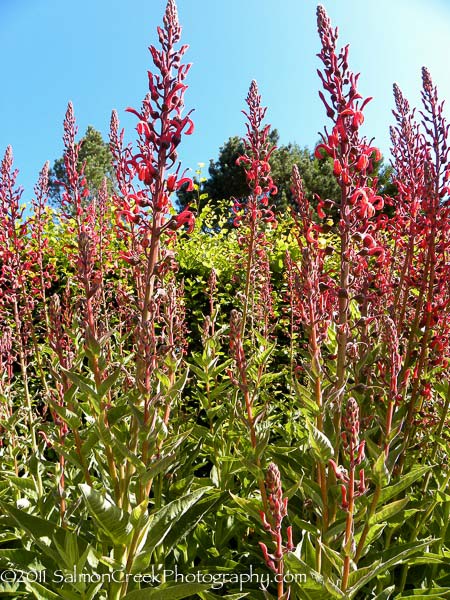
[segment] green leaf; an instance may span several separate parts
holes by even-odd
[[[236,503],[242,510],[242,516],[248,519],[252,518],[255,523],[260,524],[261,522],[261,517],[259,511],[262,509],[262,505],[260,501],[253,500],[241,497],[229,492],[231,496]]]
[[[89,513],[94,519],[98,526],[108,537],[114,544],[121,544],[126,543],[129,535],[132,530],[128,514],[124,512],[105,497],[86,484],[78,484],[81,490]]]
[[[431,553],[426,553],[421,556],[415,557],[409,560],[409,565],[424,564],[440,564],[444,563],[450,565],[450,557],[446,556],[443,556],[439,554]]]
[[[294,553],[288,553],[285,558],[285,563],[290,574],[301,574],[306,576],[306,581],[296,584],[294,583],[296,591],[296,597],[302,600],[332,600],[345,598],[345,595],[333,582],[310,567],[300,558]]]
[[[384,523],[373,524],[369,529],[368,533],[365,540],[364,547],[367,551],[368,547],[381,536],[383,532],[387,525],[385,521]],[[362,531],[355,535],[355,540],[357,544],[360,539]]]
[[[167,473],[169,467],[177,458],[176,452],[168,455],[163,456],[153,461],[149,468],[147,469],[145,473],[139,476],[139,481],[144,484],[153,479],[162,472]]]
[[[30,566],[37,558],[36,553],[28,551],[22,548],[2,548],[0,551],[0,568],[13,565],[23,568]]]
[[[409,544],[400,547],[398,552],[388,560],[384,562],[378,560],[371,565],[371,569],[369,573],[365,574],[362,573],[356,584],[346,591],[349,599],[354,598],[359,591],[361,589],[374,578],[381,574],[388,572],[393,567],[405,563],[409,557],[430,545],[430,540],[426,540],[426,541]]]
[[[433,383],[434,387],[439,394],[444,400],[448,397],[449,393],[450,381],[446,379],[440,380],[436,379]]]
[[[145,473],[146,468],[144,463],[140,460],[138,456],[134,453],[123,443],[122,443],[111,429],[105,425],[104,421],[100,419],[97,424],[98,429],[100,436],[104,443],[112,448],[115,456],[122,458],[124,463],[129,462],[135,467],[139,475]]]
[[[0,598],[11,598],[11,600],[17,600],[23,597],[27,600],[30,598],[29,594],[25,591],[20,591],[16,588],[18,588],[18,584],[2,583],[0,586]]]
[[[10,475],[9,477],[8,475],[8,481],[13,484],[16,488],[23,490],[35,490],[36,486],[32,478],[18,477]]]
[[[82,375],[73,371],[70,371],[62,368],[62,370],[66,375],[76,386],[80,390],[87,394],[89,397],[97,399],[97,394],[94,388],[92,387],[93,381]]]
[[[64,406],[60,405],[56,401],[51,401],[51,406],[54,411],[61,417],[64,422],[68,424],[71,429],[77,429],[81,427],[82,423],[81,419],[73,412]],[[72,387],[68,389],[74,389],[74,386],[70,386]]]
[[[405,498],[393,502],[385,506],[380,510],[375,513],[370,519],[369,524],[373,525],[377,523],[388,521],[390,517],[391,517],[404,508],[409,501],[409,498]]]
[[[395,584],[387,588],[378,594],[377,595],[374,599],[375,600],[389,600],[392,596],[390,595],[394,592],[395,588]]]
[[[53,592],[36,582],[31,582],[26,581],[25,584],[26,589],[33,594],[34,597],[38,600],[60,600],[61,596]]]
[[[206,592],[202,592],[198,594],[201,600],[220,600],[224,598],[228,600],[239,600],[245,598],[249,596],[249,592],[236,593],[224,595],[218,595],[208,591]]]
[[[372,571],[374,566],[372,563],[371,565],[364,567],[360,567],[356,570],[351,571],[349,575],[348,582],[348,586],[351,587],[356,584],[361,578],[366,576],[370,574]]]
[[[430,598],[435,598],[435,600],[442,600],[450,598],[450,587],[435,587],[437,588],[432,588],[409,590],[409,594],[396,597],[399,600],[427,600]]]
[[[200,593],[209,589],[210,585],[207,585],[193,582],[195,583],[181,583],[173,585],[163,586],[155,589],[153,588],[148,588],[134,591],[126,595],[123,600],[180,600],[186,598],[193,598],[195,595]]]
[[[325,544],[321,543],[320,538],[319,538],[318,542],[324,554],[330,563],[332,565],[333,565],[337,573],[341,573],[343,568],[344,562],[343,556],[337,551],[332,549]]]
[[[319,414],[320,410],[316,402],[312,397],[310,390],[306,386],[302,385],[295,379],[293,381],[297,397],[300,402],[310,411],[312,416]]]
[[[307,424],[309,435],[309,442],[314,455],[320,462],[325,463],[333,456],[334,452],[333,446],[331,442],[325,434],[318,429],[312,424]]]
[[[164,551],[167,554],[183,539],[193,530],[206,514],[210,512],[216,507],[221,505],[224,499],[228,496],[228,492],[216,493],[202,498],[194,504],[185,512],[179,517],[176,523],[176,527],[171,528],[170,532],[166,536],[164,540]]]
[[[102,398],[107,395],[111,388],[116,382],[121,372],[121,367],[117,367],[100,385],[98,389],[98,398]]]
[[[80,536],[60,527],[51,521],[40,518],[19,510],[12,506],[2,503],[1,508],[10,515],[17,524],[19,528],[28,533],[45,554],[54,560],[59,565],[60,558],[54,547],[51,540],[56,539],[61,546],[64,546],[68,535],[72,537],[78,546],[79,555],[82,555],[90,545]]]
[[[391,483],[390,485],[382,489],[380,495],[379,504],[383,504],[387,501],[396,496],[401,492],[412,485],[416,481],[419,479],[433,467],[430,466],[415,466],[412,470],[401,477],[400,481],[394,484]]]
[[[143,551],[150,552],[162,543],[169,534],[173,527],[177,527],[177,523],[186,512],[206,493],[213,488],[205,486],[169,503],[161,508],[156,512],[150,515],[151,525],[147,538],[143,547]],[[168,538],[171,539],[173,545],[173,538]]]
[[[389,483],[389,472],[386,466],[385,461],[385,455],[383,451],[379,456],[375,463],[373,467],[373,475],[374,481],[378,487],[382,487]]]
[[[183,370],[183,371],[169,390],[170,397],[174,397],[183,390],[187,382],[189,373],[189,369],[187,368]]]
[[[100,357],[101,353],[101,347],[99,341],[95,337],[88,326],[86,333],[85,340],[85,349],[91,352],[94,357],[96,358]]]

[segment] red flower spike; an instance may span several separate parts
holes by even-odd
[[[181,59],[189,46],[183,45],[178,50],[175,46],[181,38],[181,28],[178,21],[177,9],[174,0],[168,0],[164,17],[164,26],[158,28],[158,35],[161,46],[160,51],[153,46],[149,48],[157,73],[148,72],[148,80],[149,92],[143,102],[141,111],[131,108],[126,109],[139,119],[137,130],[140,137],[138,142],[139,150],[129,162],[137,172],[139,180],[148,188],[146,192],[149,199],[148,204],[153,208],[153,218],[163,220],[163,212],[167,209],[168,203],[164,192],[171,193],[184,183],[189,183],[189,190],[192,184],[187,178],[177,181],[177,175],[170,175],[164,183],[165,172],[176,162],[176,149],[180,143],[183,134],[190,135],[194,130],[194,125],[189,115],[183,117],[182,112],[184,105],[184,94],[187,88],[184,81],[190,65],[181,65]]]
[[[271,534],[274,549],[273,554],[270,554],[266,544],[259,542],[267,567],[281,577],[284,571],[284,566],[283,561],[285,554],[293,550],[294,546],[291,526],[286,528],[287,544],[283,545],[282,522],[287,515],[287,511],[288,499],[283,497],[280,472],[278,468],[274,463],[270,463],[266,475],[265,484],[267,495],[269,515],[266,515],[264,511],[260,511],[262,521],[264,529]],[[279,597],[284,597],[283,592],[279,590],[280,594]],[[289,589],[286,594],[289,595]]]

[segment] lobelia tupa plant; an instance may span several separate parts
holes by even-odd
[[[68,105],[64,123],[64,178],[60,210],[48,208],[49,163],[41,170],[29,213],[25,211],[9,146],[0,165],[0,509],[0,596],[41,600],[252,599],[266,600],[447,598],[450,593],[448,572],[450,505],[448,494],[449,328],[449,127],[429,70],[422,70],[422,112],[413,111],[398,85],[394,85],[391,196],[379,191],[380,151],[362,132],[367,99],[358,92],[358,76],[349,67],[349,46],[338,49],[338,34],[323,7],[317,7],[321,97],[329,122],[314,153],[317,161],[331,168],[340,194],[332,198],[306,196],[301,164],[292,168],[292,212],[274,214],[270,198],[278,193],[269,164],[273,150],[257,83],[252,81],[247,97],[245,150],[237,162],[244,170],[249,192],[217,215],[200,194],[203,209],[175,211],[171,196],[184,185],[189,192],[194,185],[178,161],[179,144],[194,131],[190,112],[184,113],[187,65],[175,1],[168,0],[156,44],[149,47],[153,65],[140,109],[127,108],[137,119],[137,143],[127,145],[116,110],[111,115],[110,144],[116,181],[93,192],[86,182],[72,103]]]
[[[229,369],[230,380],[241,393],[244,401],[241,418],[247,426],[253,458],[250,467],[255,475],[265,509],[268,505],[262,465],[262,457],[268,441],[268,430],[264,420],[268,407],[264,405],[267,371],[275,343],[270,338],[274,327],[273,323],[274,317],[269,258],[271,246],[266,234],[267,225],[276,225],[276,219],[269,205],[270,196],[278,192],[270,174],[269,159],[274,149],[269,140],[270,125],[263,124],[267,108],[262,107],[257,82],[252,80],[246,100],[249,112],[243,111],[247,119],[247,133],[244,143],[245,153],[237,159],[236,164],[243,165],[249,190],[248,198],[234,201],[233,210],[235,217],[233,223],[238,231],[239,253],[236,258],[237,274],[236,283],[239,287],[239,297],[242,304],[242,313],[233,308],[230,317],[230,354],[233,360],[234,369]],[[246,357],[246,352],[251,352],[250,361]]]

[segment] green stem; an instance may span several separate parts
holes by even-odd
[[[355,553],[354,562],[357,563],[361,557],[363,551],[366,538],[370,529],[370,520],[375,512],[379,499],[381,492],[381,486],[377,485],[375,489],[374,494],[365,525],[363,530]]]
[[[350,571],[351,557],[351,550],[353,535],[353,522],[354,500],[355,469],[353,465],[351,465],[349,476],[348,492],[349,496],[348,501],[348,507],[347,511],[344,546],[345,550],[344,564],[342,582],[342,591],[345,592],[348,586],[348,580]]]
[[[38,455],[38,446],[36,437],[35,426],[31,397],[29,389],[28,376],[25,351],[22,336],[22,330],[17,301],[15,298],[13,305],[14,316],[17,334],[19,351],[19,359],[24,391],[25,405],[28,420],[28,424],[31,437],[31,444],[34,456],[37,461]],[[35,481],[40,504],[43,496],[43,486],[38,462],[36,470],[36,477]]]
[[[254,247],[255,239],[255,223],[252,222],[250,225],[250,238],[249,243],[246,270],[246,274],[244,296],[244,303],[242,315],[241,328],[241,337],[244,338],[248,310],[250,290],[251,278],[251,272],[253,260]]]

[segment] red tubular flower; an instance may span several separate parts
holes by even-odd
[[[327,145],[322,143],[317,146],[314,153],[315,159],[316,157],[319,161],[320,160],[327,157],[328,156],[333,156],[333,151],[330,146]]]
[[[356,169],[360,171],[365,170],[368,168],[369,164],[369,160],[367,156],[368,155],[362,155],[360,156],[356,164]]]
[[[186,225],[188,226],[187,231],[188,234],[192,232],[194,228],[195,224],[195,218],[192,212],[187,208],[177,215],[174,216],[169,223],[169,228],[176,230]]]
[[[342,172],[342,166],[339,160],[335,159],[334,162],[333,172],[335,176],[340,176]]]

